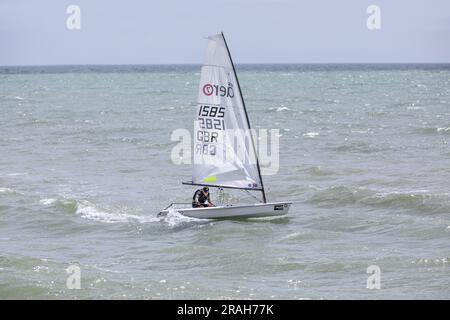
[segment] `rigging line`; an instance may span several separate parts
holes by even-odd
[[[245,189],[242,190],[244,191],[249,194],[249,195],[255,199],[259,202],[263,202],[262,201],[247,190]]]
[[[237,83],[238,90],[240,94],[240,96],[246,119],[248,128],[249,129],[251,130],[251,127],[247,112],[245,103],[240,85],[235,68],[226,40],[224,36],[223,32],[221,32],[222,38],[225,45],[226,50],[228,54],[228,57],[232,67],[236,83]],[[255,142],[253,138],[253,135],[250,135],[255,157],[256,157],[256,165],[261,186],[261,190],[263,199],[263,202],[266,203],[267,201],[264,186],[259,162],[258,155],[256,151]]]

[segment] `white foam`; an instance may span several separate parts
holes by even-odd
[[[35,272],[39,272],[43,271],[47,273],[49,273],[49,268],[45,266],[42,266],[38,265],[34,267],[33,270]]]
[[[384,197],[392,195],[407,195],[414,196],[419,194],[423,194],[425,195],[431,192],[427,189],[407,189],[405,190],[395,190],[381,191],[376,193],[375,196]]]
[[[291,110],[289,108],[285,107],[279,107],[275,110],[278,112],[282,111],[286,111]]]
[[[437,128],[437,132],[445,132],[450,131],[450,127],[445,127],[447,128],[442,127],[438,127],[440,128]]]
[[[116,273],[123,273],[125,272],[109,269],[105,268],[97,266],[98,265],[93,265],[92,267],[97,270],[105,272]]]
[[[142,216],[120,212],[111,212],[108,210],[98,208],[92,204],[87,201],[81,201],[77,203],[77,207],[76,214],[80,215],[84,218],[96,221],[108,223],[120,223],[136,221],[141,223],[152,222],[156,222],[161,221],[155,217],[150,217]]]
[[[296,233],[289,234],[280,238],[280,241],[288,240],[297,238],[298,237],[302,235],[302,233],[300,232],[294,232]]]
[[[56,202],[58,200],[51,198],[47,198],[49,199],[41,199],[40,202],[41,204],[46,205],[50,205]]]
[[[13,191],[12,189],[4,187],[0,187],[0,193],[12,193]]]
[[[183,223],[192,222],[203,222],[208,221],[210,220],[204,219],[200,219],[188,217],[179,213],[175,208],[171,207],[168,213],[162,220],[170,226],[173,227],[179,225]]]
[[[14,99],[19,100],[23,100],[24,98],[19,96],[15,96]]]
[[[269,221],[267,222],[273,221],[285,219],[288,217],[285,215],[278,215],[280,216],[275,216],[257,217],[252,217],[247,219],[250,221]]]
[[[303,136],[313,138],[319,135],[319,133],[315,132],[307,132],[309,133],[304,133]]]

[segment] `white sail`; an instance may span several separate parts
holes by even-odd
[[[192,183],[196,184],[262,190],[262,186],[257,161],[246,112],[238,85],[230,55],[223,36],[219,34],[208,37],[208,43],[205,60],[202,67],[197,106],[194,124],[194,143],[193,158],[194,162],[192,178]]]

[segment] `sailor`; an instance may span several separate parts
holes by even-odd
[[[214,207],[214,205],[211,201],[210,199],[209,188],[205,186],[201,189],[196,190],[193,197],[192,206],[193,208],[206,207]]]

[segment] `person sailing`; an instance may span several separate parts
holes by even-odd
[[[208,207],[212,207],[216,206],[210,200],[209,188],[205,186],[201,189],[196,190],[193,197],[192,206],[194,208]]]

